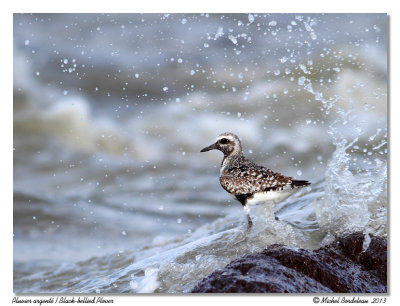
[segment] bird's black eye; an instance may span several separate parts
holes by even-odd
[[[219,143],[222,144],[227,144],[228,143],[228,139],[227,138],[223,138],[219,140]]]

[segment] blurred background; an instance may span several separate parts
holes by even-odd
[[[99,265],[111,271],[133,262],[140,250],[159,247],[158,252],[166,250],[171,242],[192,234],[199,228],[233,213],[241,219],[242,209],[220,187],[218,177],[222,156],[219,152],[199,153],[200,149],[211,144],[221,132],[233,132],[241,137],[245,155],[252,160],[287,175],[321,184],[319,197],[323,192],[327,176],[343,178],[329,185],[333,193],[349,184],[349,175],[364,175],[358,183],[371,179],[363,191],[373,192],[373,203],[386,204],[387,111],[387,14],[14,14],[14,288],[16,292],[70,291],[62,274],[83,288]],[[143,289],[144,284],[132,278],[129,289]],[[100,290],[99,282],[86,291]],[[140,276],[153,277],[152,269]],[[320,242],[317,238],[309,247],[314,247]],[[102,258],[100,264],[92,258]]]

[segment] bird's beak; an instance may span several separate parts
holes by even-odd
[[[200,152],[206,152],[211,150],[216,149],[215,143],[211,145],[202,149]]]

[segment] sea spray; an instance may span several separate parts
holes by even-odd
[[[354,158],[348,151],[356,144],[363,133],[363,130],[359,128],[353,128],[354,134],[353,139],[347,140],[346,135],[342,134],[343,126],[347,126],[354,123],[357,118],[352,115],[352,111],[345,112],[339,108],[337,110],[338,117],[329,127],[329,133],[336,148],[327,166],[325,177],[325,193],[322,199],[314,203],[318,222],[322,230],[326,231],[330,238],[323,243],[329,242],[334,237],[358,231],[362,231],[367,235],[370,233],[376,234],[378,233],[368,226],[372,215],[376,215],[378,208],[381,208],[386,204],[380,200],[385,192],[386,180],[386,163],[381,160],[374,160],[376,161],[374,166],[369,167],[368,171],[355,167],[351,167],[351,162]],[[366,244],[363,248],[367,248]]]

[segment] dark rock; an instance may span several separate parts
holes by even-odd
[[[362,252],[362,247],[364,239],[364,235],[361,233],[357,233],[338,239],[340,248],[342,252],[352,260],[357,263],[361,265],[365,270],[375,272],[385,286],[387,283],[387,240],[378,237],[370,236],[371,240],[370,244],[368,248],[365,252]]]
[[[227,266],[223,270],[218,270],[202,281],[196,286],[193,292],[220,292],[231,293],[235,292],[239,293],[254,292],[272,292],[276,293],[287,292],[331,292],[333,291],[309,277],[300,273],[295,270],[282,265],[274,258],[259,253],[245,256],[234,261]]]
[[[198,283],[198,284],[191,292],[228,293],[306,293],[381,293],[387,291],[387,247],[386,240],[382,238],[371,236],[371,243],[366,251],[362,253],[364,238],[363,233],[355,233],[339,239],[329,245],[314,251],[292,248],[280,245],[274,245],[270,246],[262,252],[243,256],[232,262],[224,268],[216,271]]]

